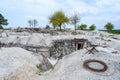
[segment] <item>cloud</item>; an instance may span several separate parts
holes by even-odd
[[[94,23],[95,24],[99,27],[99,26],[103,26],[107,21],[109,21],[113,22],[116,26],[120,26],[120,24],[118,23],[120,20],[119,13],[120,15],[120,8],[119,10],[120,4],[120,0],[87,0],[54,0],[2,0],[0,4],[0,12],[3,12],[6,17],[10,20],[10,26],[14,26],[18,25],[25,26],[27,23],[28,18],[29,19],[34,19],[32,18],[38,19],[42,26],[43,26],[49,23],[48,17],[56,11],[58,10],[62,10],[63,11],[69,16],[73,15],[74,13],[78,13],[81,17],[81,23],[85,23],[89,25]],[[13,20],[19,21],[20,22],[12,23],[14,22]],[[27,21],[26,22],[22,22],[25,21]]]

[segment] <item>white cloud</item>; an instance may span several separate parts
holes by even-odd
[[[27,19],[35,18],[41,21],[39,22],[42,23],[44,25],[48,24],[48,18],[53,12],[58,10],[62,10],[70,16],[74,13],[78,13],[82,17],[81,22],[85,23],[90,25],[91,24],[93,23],[98,25],[99,26],[100,26],[108,21],[110,21],[119,26],[118,21],[119,20],[120,22],[120,16],[119,18],[120,10],[120,0],[91,0],[93,1],[87,0],[63,0],[65,1],[57,0],[2,0],[0,4],[0,10],[4,10],[3,9],[7,11],[7,14],[5,14],[9,17],[11,15],[7,15],[10,14],[14,14],[12,16],[17,19],[24,19],[29,20]],[[24,23],[19,23],[22,24],[26,24],[26,22]],[[15,21],[10,21],[13,22]],[[11,18],[10,20],[12,20]]]

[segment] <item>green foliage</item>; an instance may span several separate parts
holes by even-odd
[[[104,27],[108,30],[113,30],[114,26],[111,22],[108,22]]]
[[[3,28],[0,24],[0,29],[4,29]]]
[[[75,28],[75,33],[76,31],[76,27],[77,23],[81,22],[80,21],[80,17],[76,14],[74,14],[70,19],[71,24],[73,24]]]
[[[120,34],[120,30],[101,30],[99,31],[103,31],[114,34]]]
[[[0,29],[3,29],[2,25],[8,25],[7,18],[6,20],[2,14],[0,14]]]
[[[78,26],[78,30],[84,30],[88,27],[87,26],[86,24],[80,24],[82,25]]]
[[[46,25],[45,29],[50,29],[50,26],[48,25]]]
[[[95,30],[96,28],[95,24],[92,24],[89,28],[89,30]]]
[[[65,15],[62,11],[59,11],[55,12],[52,16],[51,15],[49,19],[50,23],[55,27],[53,28],[57,27],[61,28],[59,29],[62,30],[61,27],[62,25],[69,22],[69,18],[66,16]]]
[[[38,70],[38,75],[41,75],[43,73],[41,64],[40,64],[36,65],[36,66],[39,71]]]
[[[115,34],[120,34],[120,30],[109,30],[111,31],[107,31],[107,32]]]

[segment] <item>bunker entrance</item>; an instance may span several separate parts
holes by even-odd
[[[79,50],[83,48],[83,44],[78,43],[77,46],[77,50]]]
[[[50,57],[58,58],[59,57],[67,55],[77,50],[84,49],[82,48],[87,47],[87,44],[88,40],[86,39],[78,39],[74,38],[76,39],[70,39],[72,40],[67,39],[61,40],[55,40],[53,45],[50,49],[49,52],[50,50]],[[86,44],[86,45],[85,46],[85,44]]]
[[[86,39],[76,39],[75,37],[74,41],[76,49],[77,50],[83,49],[85,44],[87,41]]]

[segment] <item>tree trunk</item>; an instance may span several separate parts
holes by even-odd
[[[59,25],[60,29],[60,32],[62,30],[61,25],[60,23],[60,27]]]
[[[76,32],[76,23],[75,25],[75,34]]]
[[[54,28],[55,30],[55,26],[53,26]]]

